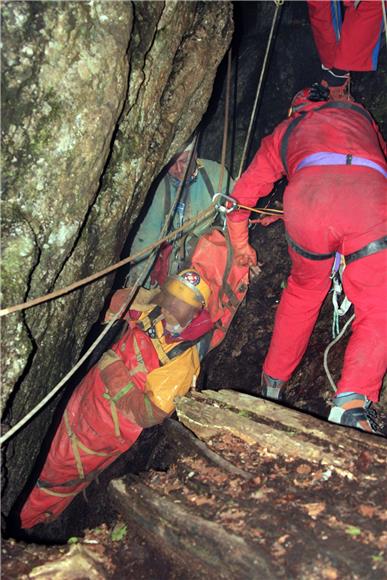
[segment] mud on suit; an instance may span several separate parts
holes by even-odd
[[[173,231],[181,226],[183,222],[187,221],[210,206],[214,194],[218,192],[218,187],[221,167],[219,163],[209,160],[197,159],[197,171],[190,180],[181,195],[181,200],[177,206],[169,231]],[[132,244],[131,253],[136,253],[159,239],[167,215],[175,200],[181,182],[167,173],[156,190],[153,200]],[[175,241],[172,248],[168,244],[167,248],[172,249],[173,255],[166,257],[170,265],[169,269],[162,272],[153,272],[144,285],[148,287],[156,281],[160,286],[168,276],[176,273],[184,263],[189,252],[189,239],[193,234],[197,239],[214,221],[216,216],[212,215],[193,226]],[[144,266],[146,258],[132,265],[128,276],[127,285],[133,285]],[[222,194],[226,192],[234,186],[225,169],[222,185]],[[165,247],[161,252],[169,251]],[[154,267],[158,267],[157,261]]]
[[[330,276],[334,252],[338,251],[347,256],[363,248],[373,241],[382,239],[386,245],[386,214],[387,208],[385,144],[373,120],[360,104],[329,102],[307,104],[302,112],[281,123],[272,134],[264,139],[252,163],[237,183],[232,194],[242,205],[255,206],[257,199],[270,193],[275,181],[287,174],[289,182],[284,194],[284,215],[286,232],[297,251],[289,247],[292,269],[276,315],[272,339],[263,369],[270,376],[284,381],[288,380],[304,354],[322,303],[330,287]],[[354,306],[356,315],[346,352],[338,392],[352,391],[366,395],[372,401],[378,400],[381,382],[387,366],[387,314],[386,310],[387,282],[387,251],[383,250],[350,262],[345,269],[343,282],[346,295]],[[240,211],[229,215],[231,221],[241,221],[248,218],[248,212]],[[320,259],[311,259],[300,254],[299,249],[305,249],[308,254],[320,254]]]
[[[125,333],[89,372],[73,393],[53,440],[44,466],[37,482],[21,511],[21,527],[29,528],[39,523],[49,522],[58,517],[80,491],[84,490],[94,478],[134,444],[144,428],[160,423],[174,410],[174,400],[177,395],[185,394],[191,386],[193,376],[198,374],[200,365],[195,341],[212,327],[207,311],[202,310],[178,338],[166,334],[160,308],[147,305],[137,312],[135,303],[128,316],[129,328]]]
[[[383,27],[382,0],[362,0],[355,8],[355,2],[351,0],[344,2],[345,8],[344,18],[342,18],[340,2],[335,0],[308,0],[308,8],[310,21],[315,42],[322,64],[329,68],[335,68],[350,71],[372,71],[377,69],[377,65]]]

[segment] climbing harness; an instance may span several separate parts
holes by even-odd
[[[344,255],[346,266],[357,260],[374,254],[387,249],[387,236],[375,240],[358,250],[349,254]],[[302,247],[293,240],[287,232],[285,235],[289,246],[297,253],[303,257],[311,260],[318,261],[329,259],[336,256],[336,251],[329,253],[314,253]]]
[[[343,290],[342,278],[346,264],[344,256],[336,251],[335,259],[333,264],[331,276],[332,284],[332,299],[333,309],[332,332],[332,337],[336,338],[340,331],[339,319],[347,313],[352,304],[346,296],[342,298]]]

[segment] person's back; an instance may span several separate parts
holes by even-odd
[[[332,152],[361,157],[385,165],[384,155],[371,117],[361,105],[348,103],[347,107],[341,102],[330,101],[328,105],[324,105],[305,114],[305,117],[293,129],[290,136],[286,154],[289,173],[291,175],[305,157],[318,152]]]

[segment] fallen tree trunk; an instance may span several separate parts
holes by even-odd
[[[178,560],[189,564],[190,578],[219,578],[227,580],[269,578],[274,580],[277,576],[267,558],[260,549],[250,547],[242,538],[228,532],[218,524],[207,520],[149,488],[131,475],[127,480],[115,480],[110,485],[110,492],[114,503],[125,519],[141,531],[149,542],[170,553],[174,553]]]
[[[168,560],[181,562],[181,579],[223,578],[230,580],[274,579],[278,578],[348,580],[358,578],[373,580],[385,578],[383,555],[387,543],[384,486],[386,441],[381,438],[342,428],[270,402],[232,391],[205,391],[177,400],[177,410],[180,420],[199,436],[199,440],[182,425],[170,420],[165,422],[159,450],[162,456],[162,471],[150,470],[139,477],[111,482],[110,487],[112,501],[128,523]],[[187,561],[193,564],[187,570]]]
[[[276,455],[293,457],[314,462],[318,462],[333,469],[338,473],[351,479],[356,476],[356,462],[363,454],[372,452],[374,463],[384,463],[387,449],[387,444],[384,438],[337,426],[303,413],[260,398],[230,390],[214,391],[209,390],[179,399],[176,407],[179,420],[198,436],[201,440],[207,440],[220,432],[228,432],[250,444],[258,444],[269,452]]]

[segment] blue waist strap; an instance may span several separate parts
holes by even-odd
[[[296,172],[303,168],[313,166],[352,165],[368,167],[377,171],[387,178],[387,170],[377,163],[366,158],[338,153],[324,152],[317,152],[306,157],[300,162],[296,168]]]

